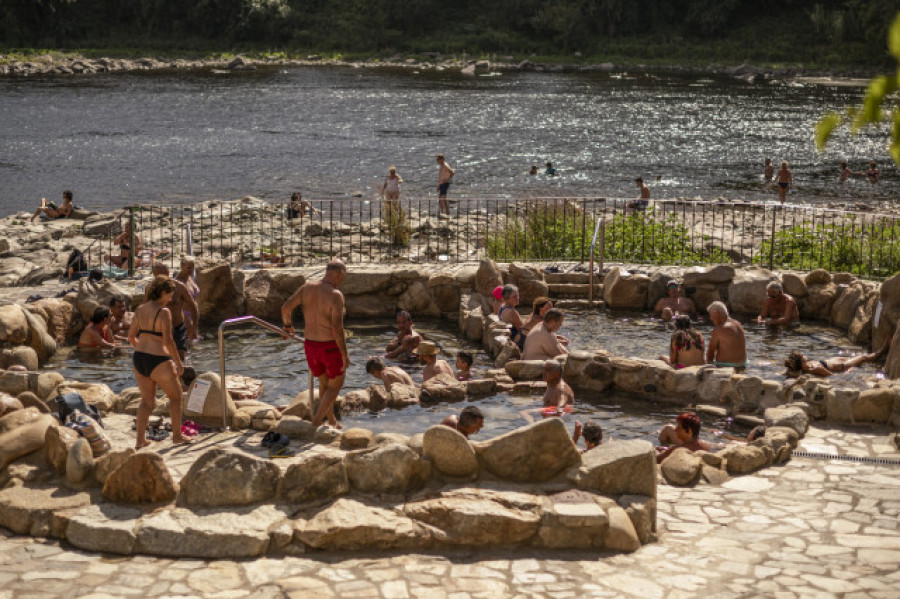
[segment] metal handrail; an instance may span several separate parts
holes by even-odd
[[[590,247],[589,285],[589,306],[593,307],[594,283],[594,262],[595,248],[598,237],[600,234],[601,244],[600,270],[603,271],[605,256],[605,221],[603,217],[598,217],[596,223]]]
[[[225,380],[224,337],[224,330],[227,326],[251,322],[277,333],[284,338],[290,338],[302,343],[304,339],[293,334],[288,334],[281,328],[267,321],[252,315],[248,315],[225,320],[219,325],[218,330],[219,363],[220,369],[221,396],[223,415],[223,429],[228,430],[227,415],[227,392]],[[310,370],[310,397],[313,398],[314,378]]]

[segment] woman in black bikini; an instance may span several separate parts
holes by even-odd
[[[844,357],[840,356],[821,360],[810,360],[802,353],[798,351],[793,351],[785,361],[789,376],[798,376],[802,374],[808,374],[825,377],[838,373],[845,372],[861,364],[874,361],[886,354],[890,346],[889,341],[880,351],[851,357]]]
[[[120,256],[108,256],[108,262],[120,268],[126,268],[128,263],[129,256],[131,255],[131,227],[130,222],[126,222],[124,226],[124,231],[114,238],[113,243],[119,245]],[[134,233],[134,243],[136,247],[134,252],[136,265],[139,259],[138,257],[142,250],[142,242],[138,234]]]
[[[147,292],[148,301],[136,309],[128,335],[128,340],[135,349],[133,358],[134,372],[141,395],[141,403],[138,409],[136,428],[137,432],[136,449],[150,445],[146,438],[146,430],[155,402],[157,386],[161,387],[169,399],[169,408],[174,444],[186,443],[181,433],[182,403],[182,389],[178,379],[184,370],[172,334],[172,315],[167,307],[176,289],[174,282],[165,276],[157,276],[149,286]]]

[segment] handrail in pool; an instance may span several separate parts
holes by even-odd
[[[224,330],[227,326],[251,322],[277,333],[284,338],[291,338],[299,342],[303,342],[303,338],[299,337],[294,334],[288,334],[281,328],[267,321],[252,315],[238,317],[224,320],[218,327],[218,339],[221,392],[221,396],[223,415],[223,429],[228,431],[227,414],[227,391],[225,381],[224,336]],[[310,370],[310,399],[312,405],[312,399],[314,395],[314,378]]]
[[[602,217],[598,217],[596,223],[591,243],[590,250],[589,283],[589,306],[593,307],[594,299],[594,259],[596,242],[599,234],[601,242],[600,265],[600,271],[604,269],[605,253],[605,219]]]

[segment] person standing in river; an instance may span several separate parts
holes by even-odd
[[[716,301],[709,305],[707,309],[710,319],[714,323],[715,327],[711,334],[706,354],[706,362],[717,367],[731,367],[737,369],[745,369],[748,364],[746,349],[745,333],[741,324],[735,319],[730,317],[727,308],[723,302]]]
[[[772,163],[771,158],[766,157],[765,160],[764,178],[767,187],[771,185],[774,175],[774,166]]]
[[[341,260],[335,259],[327,264],[324,276],[320,281],[307,281],[286,301],[281,310],[283,327],[286,333],[293,334],[292,313],[297,306],[301,306],[304,319],[304,347],[307,363],[311,373],[319,379],[319,403],[311,423],[317,427],[327,419],[331,427],[342,428],[335,418],[333,406],[344,382],[346,371],[351,364],[347,349],[343,321],[345,310],[344,295],[338,290],[347,275],[347,267]]]
[[[403,181],[396,171],[396,167],[392,165],[389,168],[389,173],[382,186],[382,192],[387,202],[396,202],[400,196],[400,186]]]
[[[447,199],[447,195],[450,185],[451,180],[455,174],[455,172],[446,161],[443,154],[438,154],[436,160],[439,167],[438,183],[439,201],[439,213],[448,215],[450,214],[449,203]]]
[[[184,362],[190,339],[191,340],[197,337],[197,325],[199,321],[199,312],[197,304],[187,287],[176,279],[170,279],[175,286],[169,307],[171,312],[172,334],[180,359]],[[163,262],[154,262],[151,271],[154,277],[163,276],[169,278],[169,269]],[[149,288],[145,297],[149,302]],[[189,318],[185,317],[186,312]]]
[[[781,204],[785,203],[786,194],[793,184],[793,179],[792,174],[788,167],[788,162],[782,161],[780,169],[777,174],[777,181],[780,200]]]

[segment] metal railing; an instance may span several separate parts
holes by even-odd
[[[220,381],[221,385],[221,399],[223,415],[223,429],[228,430],[227,413],[227,397],[225,364],[224,347],[224,329],[230,326],[247,323],[253,323],[267,329],[277,333],[285,338],[289,338],[302,343],[303,339],[293,334],[288,334],[281,328],[255,316],[249,315],[224,320],[218,327],[218,338]],[[309,376],[309,383],[310,405],[315,408],[314,397],[315,381],[311,370]]]
[[[186,254],[228,260],[232,265],[264,267],[318,265],[336,256],[349,263],[436,263],[469,262],[488,257],[501,261],[586,261],[590,255],[591,233],[598,218],[602,218],[606,262],[683,265],[720,263],[755,264],[771,268],[806,270],[822,268],[876,278],[889,276],[900,269],[900,224],[897,217],[877,213],[841,211],[812,206],[667,200],[655,200],[645,209],[634,208],[629,200],[601,198],[478,198],[458,200],[451,207],[451,216],[440,215],[436,199],[410,198],[394,201],[352,199],[311,201],[308,208],[292,210],[289,203],[271,203],[249,198],[232,202],[208,202],[192,205],[136,205],[126,215],[143,243],[138,268],[160,259],[174,266],[179,255]],[[117,231],[111,229],[103,244],[109,254],[118,250],[111,241]]]

